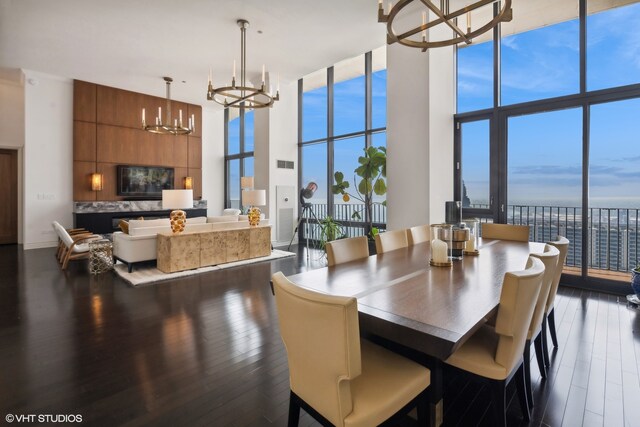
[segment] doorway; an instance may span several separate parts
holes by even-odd
[[[18,170],[17,151],[13,150],[4,150],[0,149],[0,244],[18,244]]]

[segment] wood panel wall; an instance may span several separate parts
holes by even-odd
[[[202,116],[201,106],[172,101],[172,115],[177,118],[178,110],[183,109],[183,120],[195,114],[196,131],[188,136],[161,135],[149,133],[141,129],[141,109],[146,108],[148,122],[154,121],[158,107],[166,108],[166,99],[76,80],[74,84],[73,181],[74,201],[112,201],[125,199],[116,194],[117,165],[135,165],[173,167],[175,171],[175,188],[184,188],[183,178],[187,176],[193,177],[194,199],[202,199],[202,142],[201,138]],[[102,191],[91,191],[90,175],[95,172],[104,174],[104,187]]]

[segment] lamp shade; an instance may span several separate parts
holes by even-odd
[[[242,190],[242,202],[243,206],[262,206],[266,205],[266,190]]]
[[[193,208],[193,190],[162,190],[162,205],[163,209],[180,209]]]
[[[241,188],[244,189],[250,189],[254,187],[254,177],[250,176],[246,177],[241,177]]]

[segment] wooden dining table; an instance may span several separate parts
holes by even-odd
[[[362,335],[379,337],[425,355],[426,364],[431,368],[431,425],[440,426],[443,420],[443,362],[497,311],[503,279],[506,272],[524,269],[530,253],[539,253],[544,251],[544,243],[481,239],[478,256],[466,256],[461,260],[453,261],[453,267],[429,266],[430,244],[426,242],[343,264],[314,270],[290,276],[290,280],[300,286],[328,294],[356,297],[358,303],[360,330]]]

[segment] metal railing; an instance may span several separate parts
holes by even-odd
[[[555,240],[559,234],[571,240],[565,264],[570,267],[582,267],[582,254],[583,248],[588,251],[588,264],[586,268],[618,272],[626,272],[635,267],[640,260],[639,244],[640,240],[640,209],[618,208],[592,208],[588,209],[589,241],[586,245],[582,242],[582,208],[576,207],[537,205],[507,205],[507,224],[530,225],[530,240],[540,242]],[[349,237],[364,235],[365,221],[352,219],[353,211],[363,211],[364,204],[335,204],[333,218],[343,224],[345,235]],[[374,205],[372,213],[374,225],[382,230],[386,229],[386,206]],[[303,233],[309,233],[310,240],[318,240],[320,235],[320,227],[310,219],[303,227]],[[312,204],[312,210],[320,221],[328,215],[326,204]],[[485,205],[473,205],[472,208],[489,208]],[[482,218],[481,222],[488,222],[492,219]]]

